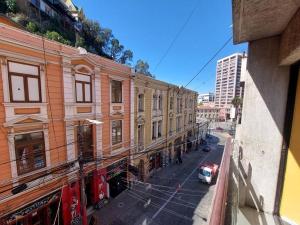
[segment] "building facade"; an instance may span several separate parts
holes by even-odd
[[[157,170],[161,168],[177,162],[181,160],[181,155],[189,151],[196,146],[197,135],[199,134],[196,122],[196,112],[195,108],[197,104],[197,93],[188,89],[184,89],[168,83],[156,80],[148,76],[136,74],[134,79],[135,83],[135,142],[136,144],[134,152],[137,153],[133,157],[134,166],[140,171],[138,179],[145,180],[153,173]],[[201,133],[206,134],[206,130]]]
[[[131,68],[87,52],[83,49],[78,49],[47,40],[32,34],[0,23],[0,57],[1,61],[0,92],[0,119],[1,123],[0,140],[0,181],[0,217],[1,224],[53,224],[56,213],[60,210],[58,219],[60,224],[72,224],[83,218],[83,223],[86,224],[86,215],[97,205],[102,204],[104,199],[117,196],[127,186],[127,168],[130,163],[130,150],[134,143],[134,135],[132,131],[133,111],[131,103],[133,99],[132,91],[133,85]],[[79,199],[83,192],[86,197],[84,203]],[[83,165],[81,172],[79,165]]]
[[[214,93],[207,93],[203,94],[200,94],[199,97],[199,103],[206,104],[214,103],[215,96]]]
[[[216,75],[215,96],[215,106],[218,108],[230,108],[232,99],[237,96],[240,96],[240,84],[241,66],[243,54],[237,53],[221,59],[217,61]]]
[[[219,115],[220,111],[219,108],[207,106],[201,106],[201,105],[197,107],[197,120],[207,119],[208,120],[215,121],[219,119]]]
[[[235,146],[231,167],[231,181],[229,191],[228,206],[229,210],[226,218],[231,218],[231,224],[289,224],[293,225],[300,224],[300,194],[297,188],[300,184],[300,169],[299,164],[300,160],[299,147],[300,119],[299,121],[300,99],[299,64],[300,56],[299,47],[300,43],[299,28],[300,13],[299,4],[292,1],[284,1],[278,2],[262,1],[258,4],[254,1],[244,2],[233,0],[233,19],[234,43],[249,42],[247,69],[244,79],[245,85],[241,124],[237,126]],[[274,15],[280,15],[275,18]]]
[[[135,142],[136,144],[134,153],[139,153],[133,156],[133,162],[139,170],[139,180],[145,180],[156,170],[163,167],[164,163],[164,153],[165,143],[167,136],[167,118],[168,120],[167,111],[168,84],[164,82],[153,79],[151,77],[140,74],[136,74],[134,78],[135,86],[135,129]]]
[[[169,163],[176,162],[181,163],[181,155],[187,153],[197,146],[200,141],[197,137],[199,136],[199,131],[196,122],[196,110],[198,98],[198,94],[196,92],[183,88],[173,85],[169,85],[168,102],[168,124],[167,128],[168,138],[166,142],[167,144],[166,158]]]

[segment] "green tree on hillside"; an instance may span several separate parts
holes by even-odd
[[[154,77],[149,71],[149,64],[147,62],[140,59],[139,59],[136,64],[135,67],[136,72],[141,73],[143,74],[154,78]]]
[[[130,65],[130,62],[132,62],[133,56],[133,52],[130,50],[127,50],[123,51],[123,52],[121,56],[118,60],[118,62],[122,64],[126,64]]]

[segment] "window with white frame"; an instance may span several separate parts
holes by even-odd
[[[158,100],[158,109],[161,110],[162,110],[162,95],[159,95]]]
[[[174,104],[174,98],[172,95],[170,98],[170,110],[173,110]]]
[[[138,146],[140,150],[143,149],[144,145],[144,126],[140,124],[139,126],[138,124]]]
[[[122,143],[122,120],[114,120],[116,121],[112,121],[112,145],[114,145]]]
[[[157,122],[153,122],[152,125],[152,140],[156,139],[157,138],[156,134],[157,128]]]
[[[111,83],[111,102],[114,103],[122,103],[122,81],[112,80]]]
[[[75,77],[76,98],[76,102],[81,103],[88,103],[92,102],[92,93],[91,80],[91,76],[87,75],[80,74],[76,74]]]
[[[183,98],[179,97],[177,99],[177,113],[182,113],[182,109],[183,105],[182,104],[182,99]]]
[[[26,102],[30,103],[35,102],[42,102],[41,92],[40,70],[38,66],[21,63],[16,62],[8,61],[8,75],[9,79],[10,97],[11,102]]]
[[[176,118],[176,130],[178,133],[181,129],[181,117],[180,116]]]
[[[169,135],[172,135],[173,129],[173,118],[170,118],[169,121]]]
[[[157,110],[157,95],[155,94],[153,94],[153,97],[152,102],[153,100],[152,104],[153,110]]]
[[[88,126],[83,126],[83,158],[88,161],[93,159],[94,157],[94,153],[93,136],[93,125],[86,125]]]
[[[144,94],[139,94],[138,97],[138,111],[140,112],[144,112]]]
[[[157,126],[157,136],[159,139],[162,135],[162,121],[160,121],[162,120],[158,121]]]
[[[18,175],[20,175],[40,169],[46,167],[45,145],[44,140],[44,136],[43,132],[32,132],[34,133],[21,134],[15,135],[14,139],[16,158]]]

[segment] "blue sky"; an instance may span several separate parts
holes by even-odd
[[[113,33],[127,49],[131,49],[134,53],[134,62],[139,59],[143,59],[150,64],[150,70],[158,79],[179,85],[186,85],[189,81],[232,34],[231,0],[120,0],[73,0],[76,5],[83,8],[87,17],[98,21],[102,27],[106,27],[112,29]],[[230,43],[217,57],[188,87],[202,93],[214,90],[216,60],[230,54],[247,50],[247,44],[237,45]],[[196,9],[183,31],[176,41],[166,57],[154,72],[154,69],[162,57],[177,33],[183,25],[195,7]]]

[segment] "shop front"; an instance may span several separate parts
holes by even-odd
[[[155,162],[156,156],[155,158],[155,153],[154,153],[150,155],[149,158],[149,165],[148,170],[149,168],[149,173],[151,173],[155,168]]]
[[[193,144],[195,141],[195,140],[192,134],[192,131],[189,131],[187,135],[187,151],[191,151],[193,146]]]
[[[77,181],[65,186],[62,190],[62,197],[61,201],[63,217],[63,223],[58,223],[60,224],[67,225],[71,225],[82,224],[81,221],[81,214],[80,210],[81,206],[80,201],[80,189],[79,182]],[[87,218],[85,214],[83,218]]]
[[[123,159],[107,167],[107,181],[109,185],[109,193],[110,197],[114,198],[120,194],[122,192],[127,189],[127,166],[128,164],[127,159]]]
[[[101,208],[104,204],[106,199],[108,199],[108,184],[106,180],[106,168],[101,168],[103,169],[95,170],[93,173],[93,178],[91,188],[92,188],[91,193],[91,201],[95,208]]]
[[[162,163],[163,161],[162,156],[162,152],[161,151],[157,152],[156,153],[155,158],[156,156],[155,160],[156,164],[155,162],[155,168],[158,169],[162,167]]]
[[[181,152],[182,150],[181,146],[182,144],[182,140],[180,136],[179,138],[177,138],[174,142],[174,147],[175,157],[175,161],[178,163],[182,163],[182,157],[181,159],[182,152]]]
[[[59,213],[56,220],[55,219],[59,207],[59,203],[61,192],[59,191],[38,200],[22,208],[7,216],[1,220],[1,224],[10,225],[49,225],[62,224],[63,219],[61,213]]]

